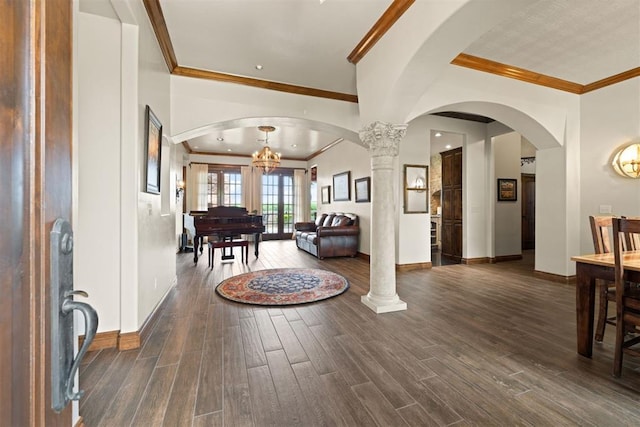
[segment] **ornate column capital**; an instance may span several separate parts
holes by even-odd
[[[393,124],[377,121],[362,129],[359,133],[360,138],[369,148],[372,157],[385,156],[389,156],[394,157],[398,155],[398,145],[400,141],[406,134],[407,124]]]

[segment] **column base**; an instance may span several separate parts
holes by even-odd
[[[361,296],[361,302],[376,313],[379,314],[391,312],[407,310],[407,306],[406,302],[401,301],[397,295],[392,299],[388,301],[382,301],[376,298],[372,298],[369,294]]]

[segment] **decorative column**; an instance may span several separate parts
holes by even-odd
[[[370,292],[362,297],[361,302],[377,313],[383,313],[403,310],[407,310],[407,304],[400,300],[396,292],[395,257],[395,206],[393,160],[398,154],[398,143],[405,136],[407,125],[396,125],[380,122],[375,122],[360,131],[359,137],[369,148],[371,159],[372,185],[371,218]]]

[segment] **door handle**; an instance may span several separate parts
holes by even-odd
[[[76,394],[73,390],[75,375],[80,365],[82,359],[86,353],[94,338],[97,330],[98,322],[98,317],[96,312],[93,307],[85,303],[72,300],[73,295],[78,294],[88,297],[88,294],[84,291],[72,291],[63,302],[61,309],[64,314],[69,315],[75,310],[80,311],[83,315],[85,323],[85,338],[81,347],[73,361],[70,372],[67,375],[65,382],[65,395],[68,400],[79,400],[85,392],[80,389]]]
[[[51,317],[51,372],[52,408],[59,413],[72,400],[80,400],[84,391],[74,392],[74,380],[81,361],[95,337],[98,324],[98,316],[95,310],[88,304],[73,300],[75,295],[88,296],[86,292],[73,289],[73,235],[70,223],[63,219],[56,219],[50,234],[50,291],[51,305],[50,309]],[[75,338],[73,313],[76,309],[83,314],[85,325],[85,339],[78,353],[74,359],[74,342]]]

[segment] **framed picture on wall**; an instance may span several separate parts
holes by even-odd
[[[366,202],[370,202],[371,195],[370,182],[370,177],[366,177],[354,180],[355,186],[355,203]]]
[[[330,200],[331,186],[325,186],[321,188],[321,202],[324,204],[329,204],[330,202]]]
[[[145,191],[154,194],[160,194],[161,168],[161,163],[162,125],[149,106],[147,105],[145,111],[145,135],[146,157],[146,186]]]
[[[334,201],[350,201],[350,172],[348,171],[334,175],[333,176],[333,197]]]
[[[517,179],[508,179],[498,178],[497,181],[497,201],[517,201]]]

